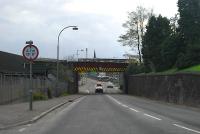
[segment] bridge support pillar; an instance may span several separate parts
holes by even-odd
[[[128,76],[124,71],[123,76],[123,90],[125,94],[128,94]]]
[[[73,88],[71,93],[74,94],[78,93],[78,72],[73,72],[74,81],[73,82]]]
[[[78,93],[79,89],[78,90],[79,84],[78,86],[79,77],[79,73],[78,72],[74,72],[74,93],[73,91],[74,94]]]
[[[68,82],[68,93],[70,94],[74,94],[78,93],[78,72],[72,72],[71,79],[72,77],[72,80]]]

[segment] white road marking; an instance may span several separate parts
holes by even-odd
[[[107,96],[114,101],[119,104],[123,104],[119,102],[119,101],[112,97],[108,95]]]
[[[108,95],[107,94],[108,97],[120,105],[124,107],[128,108],[133,111],[138,112],[139,112],[139,111],[128,106],[120,102],[114,98]]]
[[[130,110],[137,112],[140,112],[137,110],[129,107]]]
[[[117,102],[120,106],[121,104],[123,103]]]
[[[30,127],[31,125],[32,124],[27,124],[27,127]]]
[[[114,101],[120,105],[127,108],[127,107],[131,110],[136,112],[140,112],[137,110],[132,108],[127,106],[127,105],[124,104],[119,102],[119,101],[112,97],[108,95],[107,95],[110,99]],[[173,124],[174,126],[187,130],[195,133],[199,133],[200,134],[200,131],[199,131],[185,127],[177,124]],[[144,113],[145,116],[158,120],[163,120],[161,119],[156,117],[148,114]]]
[[[129,106],[122,104],[120,105],[127,108]]]
[[[27,128],[22,128],[18,130],[20,131],[18,132],[22,132]]]
[[[195,132],[196,133],[200,133],[200,131],[195,130],[182,126],[177,124],[173,124],[173,125],[178,127],[181,128],[185,129],[189,131]]]
[[[148,114],[144,114],[144,115],[152,118],[158,120],[163,120],[161,119],[156,117]]]

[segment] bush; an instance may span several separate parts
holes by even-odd
[[[60,95],[62,96],[68,96],[70,94],[66,92],[65,92]]]
[[[191,45],[189,45],[186,51],[186,53],[182,54],[184,53],[180,53],[178,56],[177,64],[175,65],[179,68],[177,69],[182,69],[192,66],[200,64],[200,55],[199,50],[200,52],[200,46],[195,44]]]
[[[176,62],[176,67],[179,69],[183,69],[187,67],[188,65],[187,66],[188,63],[186,61],[186,56],[182,53],[181,52],[178,56],[178,58]]]
[[[130,63],[127,68],[126,71],[127,74],[129,75],[143,73],[144,71],[144,66],[142,64],[134,63]]]
[[[34,93],[33,94],[33,99],[34,101],[41,100],[47,100],[47,97],[44,93],[40,92],[36,92]]]

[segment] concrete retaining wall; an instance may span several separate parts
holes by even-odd
[[[168,102],[182,104],[200,106],[200,75],[198,74],[175,74],[173,75],[139,75],[129,76],[128,79],[128,94],[133,94],[133,95],[145,97],[153,99],[160,100]]]

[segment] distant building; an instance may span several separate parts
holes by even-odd
[[[0,72],[3,73],[25,73],[28,71],[25,69],[25,65],[27,62],[23,57],[19,55],[6,52],[0,51]]]
[[[29,75],[29,68],[30,70],[29,62],[26,60],[25,60],[23,56],[6,52],[0,51],[0,74],[4,74],[21,75]],[[52,65],[52,64],[56,64],[56,59],[40,58],[33,62],[33,74],[40,75],[47,75],[48,69],[49,71]]]

